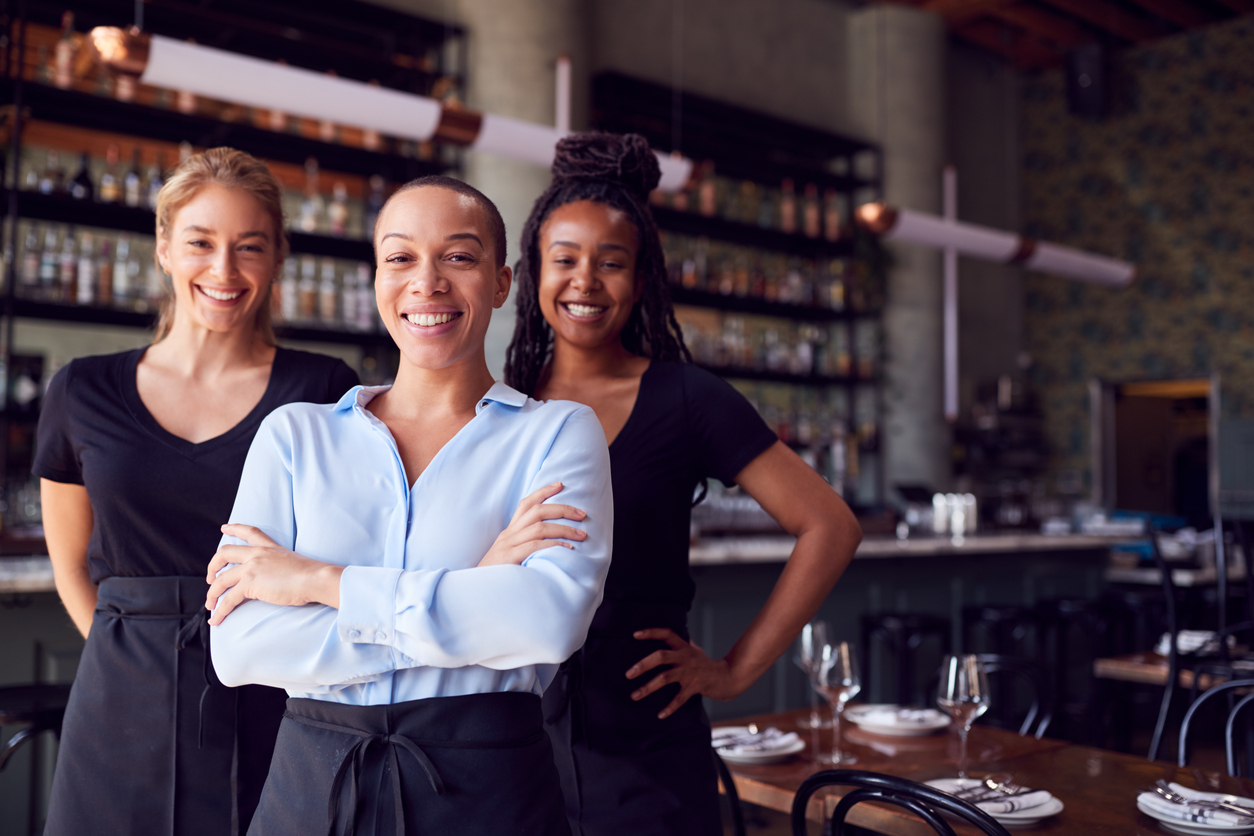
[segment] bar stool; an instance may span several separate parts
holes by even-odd
[[[1023,646],[1025,640],[1034,630],[1036,619],[1030,608],[1016,605],[969,605],[962,608],[962,652],[967,653],[989,652],[1005,656],[1027,657],[1031,655]],[[980,634],[985,641],[978,643],[985,646],[977,646],[977,639]]]
[[[1070,734],[1078,739],[1082,734],[1087,740],[1092,731],[1093,665],[1108,629],[1108,622],[1097,602],[1089,599],[1062,598],[1039,601],[1035,609],[1039,633],[1039,653],[1056,718],[1071,726]]]
[[[0,688],[0,726],[15,725],[27,726],[11,737],[0,752],[0,770],[4,769],[13,753],[25,743],[44,732],[51,732],[59,738],[62,721],[68,700],[71,686],[67,684],[38,684]]]
[[[871,676],[873,656],[872,645],[878,641],[884,649],[891,653],[896,664],[896,701],[899,705],[926,704],[926,696],[918,690],[919,650],[929,637],[935,637],[939,652],[934,664],[930,664],[922,680],[926,682],[928,676],[940,661],[939,656],[951,652],[951,623],[948,618],[926,613],[890,613],[862,615],[861,629],[862,663],[864,682],[874,682]]]

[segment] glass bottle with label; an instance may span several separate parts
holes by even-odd
[[[160,190],[164,184],[163,174],[164,170],[164,155],[159,152],[154,162],[149,168],[147,174],[147,191],[146,204],[148,208],[155,211]]]
[[[838,241],[841,235],[842,227],[841,209],[838,193],[831,188],[825,191],[824,202],[824,239],[834,242]]]
[[[298,320],[305,322],[316,320],[318,287],[316,277],[317,264],[315,258],[307,255],[301,258],[301,276],[298,291]]]
[[[59,274],[58,278],[59,290],[58,297],[60,301],[73,302],[76,296],[77,256],[76,237],[72,227],[66,230],[59,261]]]
[[[107,149],[106,156],[106,166],[100,178],[99,193],[99,200],[104,203],[120,203],[123,197],[121,180],[118,170],[119,150],[117,144],[110,144]]]
[[[780,211],[780,230],[786,233],[795,233],[797,229],[797,205],[793,182],[790,178],[786,178],[782,181],[781,188]]]
[[[96,290],[96,266],[93,235],[89,232],[84,232],[81,237],[78,262],[76,291],[74,301],[81,305],[91,305],[95,302]]]
[[[94,200],[95,189],[90,170],[90,158],[88,152],[84,151],[80,156],[79,169],[69,184],[69,194],[76,199],[90,201]]]
[[[130,249],[129,237],[125,234],[120,234],[118,238],[113,270],[112,302],[123,307],[128,306],[131,298],[132,286],[129,269]]]
[[[60,38],[55,46],[53,70],[53,81],[56,86],[63,89],[71,87],[74,79],[74,67],[77,50],[77,44],[74,38],[73,26],[74,18],[73,12],[66,10],[62,16],[62,24]]]
[[[357,266],[357,291],[358,295],[357,312],[357,328],[362,331],[375,331],[377,308],[370,265],[363,262]]]
[[[114,265],[110,240],[106,239],[101,241],[96,269],[96,305],[109,306],[113,304],[113,271]]]
[[[47,154],[46,164],[38,183],[38,189],[40,193],[45,194],[61,193],[64,189],[64,174],[60,166],[58,152],[50,150]]]
[[[280,306],[281,318],[286,322],[294,322],[298,320],[299,291],[298,283],[297,264],[296,258],[290,257],[285,261],[283,277],[280,286]]]
[[[319,169],[317,159],[310,156],[305,162],[306,178],[305,193],[301,208],[298,226],[301,231],[308,233],[317,233],[322,224],[324,213],[324,203],[318,189],[319,179]]]
[[[133,150],[131,165],[125,176],[123,186],[125,205],[132,207],[138,207],[142,205],[144,197],[142,186],[143,179],[141,170],[142,164],[140,147],[136,146]]]
[[[19,282],[22,288],[22,295],[29,298],[35,295],[40,279],[40,266],[41,254],[38,231],[33,224],[27,227],[23,243],[23,249]]]
[[[328,231],[331,236],[338,237],[344,237],[348,217],[347,192],[345,183],[337,181],[333,187],[333,199],[327,210]]]
[[[51,225],[47,228],[44,246],[40,257],[39,278],[39,297],[49,301],[56,298],[59,280],[59,263],[57,243],[57,228]]]
[[[803,220],[803,230],[806,237],[817,238],[821,236],[821,208],[819,202],[817,185],[813,184],[807,184],[804,193]]]
[[[338,305],[339,290],[336,280],[336,273],[334,260],[330,258],[322,258],[321,273],[318,294],[318,318],[325,325],[335,324]]]
[[[372,175],[369,181],[370,190],[365,202],[365,209],[363,215],[363,238],[371,239],[374,233],[374,227],[379,213],[386,200],[385,181],[380,175]]]
[[[357,277],[356,271],[345,270],[342,278],[340,294],[340,323],[343,327],[351,329],[356,327],[358,318],[357,311],[358,300]]]

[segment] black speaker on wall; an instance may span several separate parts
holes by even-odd
[[[1110,84],[1106,51],[1101,44],[1094,43],[1073,47],[1066,53],[1066,74],[1068,109],[1071,114],[1090,119],[1100,119],[1108,113]]]

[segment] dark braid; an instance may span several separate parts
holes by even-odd
[[[553,332],[541,313],[538,296],[540,230],[552,211],[566,204],[588,199],[623,211],[637,228],[639,245],[634,277],[642,292],[621,333],[622,344],[631,354],[666,361],[692,361],[676,319],[667,285],[665,262],[657,227],[647,203],[648,192],[660,181],[658,161],[644,138],[636,134],[620,135],[596,132],[573,134],[559,141],[553,169],[554,183],[538,198],[522,232],[521,255],[515,270],[517,316],[515,331],[507,352],[505,379],[512,388],[534,396],[552,354]]]

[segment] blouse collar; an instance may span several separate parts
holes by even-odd
[[[520,408],[526,404],[527,396],[509,386],[503,382],[497,380],[476,405],[476,414],[487,406],[488,402],[496,402],[509,407]],[[391,384],[378,386],[356,386],[347,391],[335,405],[335,411],[346,411],[358,407],[363,407],[375,397],[391,388]]]

